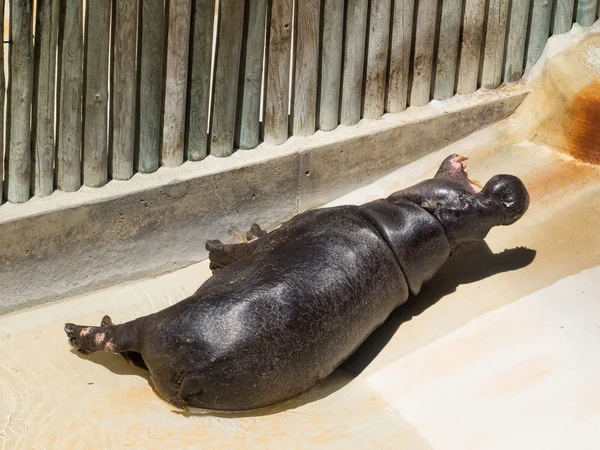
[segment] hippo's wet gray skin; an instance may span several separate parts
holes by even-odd
[[[104,318],[100,327],[84,327],[66,323],[65,330],[72,345],[85,354],[101,350],[119,353],[133,363],[149,369],[156,391],[177,407],[235,411],[256,409],[280,402],[308,391],[340,365],[409,295],[418,293],[423,283],[431,278],[457,247],[468,241],[484,239],[491,227],[512,224],[524,214],[529,204],[529,196],[522,182],[512,175],[496,175],[478,193],[467,179],[464,157],[453,155],[444,161],[435,177],[381,199],[358,206],[341,206],[304,212],[268,234],[255,227],[256,239],[248,243],[225,245],[218,241],[208,241],[207,246],[214,274],[190,297],[159,312],[119,325],[113,325],[109,317]]]

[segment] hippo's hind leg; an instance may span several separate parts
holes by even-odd
[[[133,351],[124,351],[119,353],[123,358],[131,364],[142,369],[149,370],[143,358],[139,352]],[[100,323],[102,327],[112,326],[114,325],[111,319],[108,315],[105,315]]]
[[[207,240],[205,248],[209,253],[210,268],[213,274],[227,266],[236,262],[247,258],[252,254],[259,244],[262,239],[268,234],[261,229],[259,225],[253,224],[247,233],[245,239],[241,237],[242,242],[233,244],[225,244],[219,240]]]
[[[99,351],[106,351],[119,354],[132,364],[143,369],[148,369],[141,355],[137,350],[137,342],[135,342],[135,337],[138,333],[131,329],[134,325],[130,322],[125,324],[115,326],[109,316],[104,316],[99,327],[85,326],[81,326],[70,323],[65,324],[64,329],[69,339],[70,344],[80,353],[85,354],[89,354]]]

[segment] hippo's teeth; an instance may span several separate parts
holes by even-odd
[[[455,158],[455,161],[460,163],[461,162],[465,161],[469,159],[468,156],[462,155],[460,155]]]
[[[469,182],[473,185],[481,189],[483,189],[483,185],[481,183],[476,180],[470,179],[469,177]]]

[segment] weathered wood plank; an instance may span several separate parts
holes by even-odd
[[[556,7],[554,16],[554,20],[552,26],[552,35],[559,34],[568,32],[572,28],[573,22],[573,15],[575,0],[556,0]],[[513,3],[513,9],[514,7],[514,1]]]
[[[244,33],[242,39],[241,61],[236,122],[235,145],[241,149],[252,149],[259,145],[260,123],[260,108],[265,38],[265,23],[267,7],[267,0],[246,0],[245,13]]]
[[[111,130],[112,136],[109,156],[110,174],[113,179],[126,180],[132,177],[134,165],[135,132],[136,116],[136,48],[138,9],[138,0],[115,0],[113,55],[113,67],[111,93],[112,98],[111,117]]]
[[[347,0],[346,17],[346,30],[343,61],[343,78],[340,123],[344,125],[353,125],[359,122],[361,115],[366,43],[368,0]]]
[[[444,0],[442,6],[440,25],[434,92],[434,98],[441,100],[449,98],[453,96],[456,82],[456,73],[458,62],[458,55],[461,19],[462,15],[462,0]]]
[[[100,187],[107,183],[108,159],[108,143],[107,138],[108,116],[108,86],[110,1],[104,0],[88,0],[86,12],[86,59],[85,78],[83,146],[83,183],[90,187]]]
[[[597,0],[578,0],[577,5],[576,19],[577,23],[584,27],[589,27],[594,23],[596,18]]]
[[[497,87],[501,84],[507,24],[509,4],[509,0],[490,0],[488,8],[484,55],[483,62],[481,84],[482,87],[492,89]]]
[[[379,0],[371,3],[369,22],[368,26],[369,32],[367,54],[367,61],[365,85],[364,106],[363,117],[371,119],[375,119],[379,118],[383,115],[385,108],[385,96],[387,76],[387,71],[389,44],[391,0]]]
[[[321,77],[319,100],[319,118],[318,122],[320,130],[329,131],[337,127],[339,123],[339,107],[341,88],[343,40],[344,0],[324,0],[323,13],[323,27],[321,61],[320,65]]]
[[[82,33],[82,2],[78,0],[64,0],[61,4],[61,13],[60,22],[63,28],[59,30],[59,38],[60,60],[59,70],[60,86],[58,141],[56,167],[57,173],[57,185],[59,189],[69,192],[78,190],[81,186],[81,171],[82,113],[83,68]]]
[[[0,139],[0,205],[3,201],[4,187],[3,179],[4,173],[4,139]],[[4,69],[0,73],[0,111],[4,111],[5,101],[5,90],[6,90]],[[0,49],[0,67],[4,68],[4,45],[2,45]],[[2,120],[0,120],[0,136],[4,136],[4,120],[2,115]],[[4,19],[0,25],[0,36],[4,37]],[[0,6],[2,11],[5,11],[5,0],[0,0]]]
[[[504,64],[504,73],[503,78],[505,82],[513,82],[519,80],[523,74],[524,57],[527,38],[527,30],[530,6],[530,0],[522,0],[517,2],[513,1],[510,13],[506,54],[506,60]]]
[[[410,106],[421,106],[429,103],[431,91],[431,83],[433,56],[435,40],[436,15],[437,11],[437,0],[419,0],[418,5],[415,41],[413,76],[410,99]]]
[[[391,113],[397,113],[406,109],[408,98],[408,89],[412,40],[414,5],[414,0],[394,0],[393,21],[391,33],[390,65],[389,70],[388,84],[387,105],[386,110]]]
[[[529,40],[526,59],[526,69],[536,62],[540,56],[547,42],[549,35],[552,7],[552,3],[547,0],[532,0],[533,4],[531,22],[529,34]]]
[[[292,134],[306,136],[311,135],[315,132],[316,124],[317,93],[319,61],[319,35],[321,0],[297,0],[296,21],[295,56],[294,93],[292,107]]]
[[[48,196],[54,191],[54,184],[55,139],[54,135],[55,119],[55,91],[56,63],[60,0],[46,0],[37,2],[35,34],[37,40],[34,50],[34,82],[32,124],[33,152],[32,150],[33,178],[31,188],[34,196]],[[1,92],[2,101],[0,105],[3,111],[3,94]],[[3,9],[4,0],[0,4]]]
[[[33,2],[29,0],[12,0],[10,4],[10,29],[12,44],[10,53],[9,118],[9,130],[7,156],[8,170],[6,174],[7,180],[7,199],[11,202],[18,203],[27,201],[30,195],[31,175],[31,143],[30,114],[33,86],[32,24]]]
[[[217,43],[215,83],[211,135],[211,144],[210,153],[215,156],[220,157],[230,156],[233,152],[237,98],[237,92],[239,84],[239,74],[244,14],[244,4],[240,4],[237,0],[219,0],[219,33]]]
[[[188,106],[186,128],[186,159],[192,161],[198,161],[204,159],[208,153],[208,123],[211,70],[211,64],[215,6],[215,0],[192,0],[191,32],[190,41],[190,57],[188,85]],[[262,56],[262,46],[260,52]]]
[[[169,20],[167,42],[166,71],[164,109],[163,141],[162,156],[162,165],[168,167],[175,167],[181,165],[184,160],[184,150],[186,107],[189,52],[190,24],[191,18],[191,0],[170,0],[169,7]]]
[[[457,88],[458,94],[468,94],[477,91],[480,58],[483,41],[484,18],[485,12],[485,1],[477,0],[466,0],[463,18],[463,27],[462,40],[459,61],[459,70]]]
[[[139,46],[140,57],[138,97],[138,108],[137,147],[139,151],[137,165],[137,170],[142,173],[150,173],[156,171],[159,166],[162,145],[161,136],[161,127],[163,99],[163,77],[165,38],[166,34],[165,23],[165,11],[164,0],[142,0],[140,4],[141,13],[140,48]]]
[[[272,0],[270,16],[266,84],[264,120],[264,141],[273,144],[280,144],[286,141],[288,137],[289,76],[290,72],[291,37],[292,27],[293,0]]]

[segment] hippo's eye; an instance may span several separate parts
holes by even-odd
[[[510,208],[516,203],[513,201],[505,201],[503,202],[502,202],[504,207],[509,208]]]

